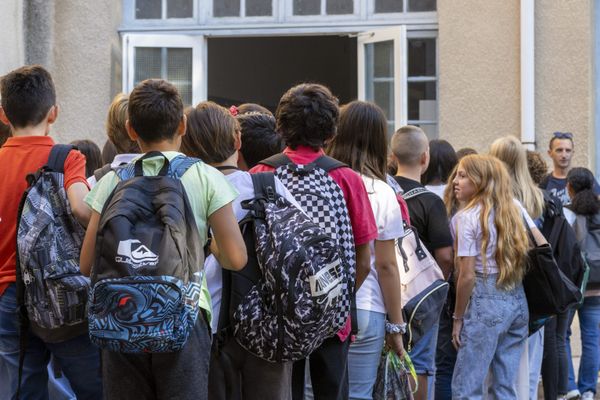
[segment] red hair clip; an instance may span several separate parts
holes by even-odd
[[[234,105],[232,105],[229,109],[230,114],[234,117],[236,117],[237,116],[239,112],[237,107]]]

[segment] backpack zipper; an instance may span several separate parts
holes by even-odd
[[[435,292],[443,287],[448,286],[448,282],[444,282],[444,284],[439,286],[433,290],[431,291],[418,302],[414,308],[414,309],[409,318],[408,326],[407,330],[409,339],[408,342],[408,346],[407,348],[409,353],[412,349],[412,328],[411,330],[413,320],[416,312],[422,302]]]

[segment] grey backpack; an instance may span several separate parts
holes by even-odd
[[[588,283],[596,284],[600,284],[600,218],[595,216],[589,217],[581,215],[577,215],[574,227],[576,234],[576,236],[581,245],[582,251],[589,266],[589,278]]]
[[[52,148],[47,164],[33,174],[27,176],[29,186],[22,198],[18,213],[17,248],[17,300],[22,318],[21,327],[30,326],[32,331],[45,342],[61,342],[87,332],[87,302],[90,283],[89,279],[81,275],[79,267],[79,258],[85,230],[73,216],[64,186],[64,163],[69,153],[75,147],[70,145],[56,145]]]

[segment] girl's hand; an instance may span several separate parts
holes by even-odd
[[[463,320],[461,319],[454,319],[453,323],[452,336],[452,342],[456,350],[458,350],[461,345],[460,336],[460,334],[462,330],[463,324]]]
[[[390,347],[401,359],[404,355],[403,338],[402,334],[398,333],[396,334],[386,334],[386,339],[385,337],[386,346]]]

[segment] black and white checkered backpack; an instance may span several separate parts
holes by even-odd
[[[351,309],[354,305],[354,288],[356,275],[354,237],[344,194],[340,186],[330,177],[329,172],[342,167],[347,167],[344,163],[324,155],[309,164],[303,165],[293,163],[285,154],[277,154],[259,163],[275,168],[275,174],[294,197],[308,215],[325,230],[326,234],[331,235],[336,241],[342,252],[348,276],[348,287],[347,292],[341,299],[344,309],[349,312],[341,315],[339,323],[342,327]]]

